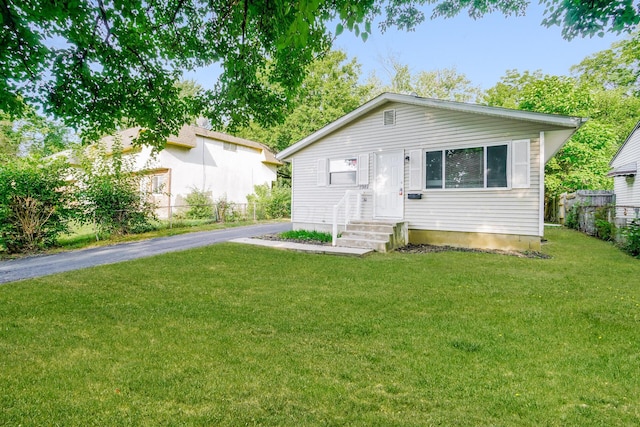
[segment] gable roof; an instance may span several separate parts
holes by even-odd
[[[640,127],[640,121],[638,121],[635,126],[634,128],[629,134],[623,143],[619,148],[616,153],[612,158],[608,165],[613,168],[613,163],[622,151],[627,144],[638,130]],[[610,175],[608,176],[612,176],[614,175]]]
[[[167,145],[189,148],[196,148],[196,137],[201,136],[210,139],[255,149],[261,151],[264,157],[263,163],[275,165],[281,165],[283,164],[267,146],[261,143],[206,129],[198,126],[188,125],[184,125],[177,134],[169,136],[167,140]],[[138,136],[142,128],[140,127],[132,127],[118,132],[117,134],[121,139],[123,151],[128,151],[134,148],[134,141]],[[107,136],[101,139],[110,148],[114,142],[115,136]]]
[[[345,126],[375,109],[385,104],[393,102],[454,111],[484,115],[494,117],[519,120],[561,127],[574,130],[580,127],[586,120],[585,118],[558,115],[495,107],[466,103],[419,97],[414,95],[406,95],[386,92],[368,102],[280,152],[276,157],[281,160],[285,160],[302,149],[312,144],[323,137]]]

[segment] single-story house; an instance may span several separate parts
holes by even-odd
[[[337,222],[340,230],[349,230],[348,225],[357,219],[375,222],[403,224],[407,231],[403,243],[424,243],[470,247],[527,250],[539,250],[544,231],[544,166],[587,119],[423,98],[418,96],[384,93],[279,153],[276,158],[292,164],[292,221],[294,229],[332,230]]]
[[[149,175],[148,188],[143,190],[150,192],[154,200],[159,208],[157,212],[160,217],[167,217],[171,211],[186,206],[185,197],[195,189],[209,193],[214,201],[225,197],[228,202],[240,204],[247,203],[246,195],[254,193],[254,186],[265,184],[271,186],[277,177],[277,167],[283,164],[268,147],[260,143],[209,130],[198,126],[184,125],[177,135],[168,138],[165,148],[154,154],[152,148],[147,146],[137,147],[131,142],[139,135],[140,127],[126,129],[113,136],[103,138],[102,142],[109,146],[117,136],[120,140],[123,151],[135,156],[135,169],[144,171]]]
[[[640,122],[638,122],[633,130],[619,149],[612,159],[610,163],[611,170],[608,175],[614,178],[614,189],[616,200],[616,218],[620,225],[625,225],[632,220],[640,217],[640,183],[637,179],[638,168],[640,164]]]

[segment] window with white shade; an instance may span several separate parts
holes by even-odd
[[[339,159],[333,159],[329,160],[329,185],[357,185],[358,157],[349,157],[351,158]]]

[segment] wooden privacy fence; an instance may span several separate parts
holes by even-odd
[[[578,208],[583,211],[585,217],[591,218],[596,209],[600,207],[615,205],[615,195],[613,191],[609,190],[579,190],[574,193],[564,193],[550,203],[551,208],[549,209],[551,212],[548,219],[553,222],[557,222],[565,225],[568,214]],[[584,221],[588,222],[592,220],[587,219]]]
[[[618,240],[622,238],[618,231],[630,225],[633,220],[640,220],[640,206],[624,206],[615,204],[615,195],[613,191],[605,190],[580,190],[574,193],[563,193],[558,199],[549,203],[548,210],[549,219],[553,220],[566,226],[606,240]]]

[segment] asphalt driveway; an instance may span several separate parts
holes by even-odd
[[[15,281],[32,278],[105,264],[110,264],[134,259],[210,245],[235,239],[251,237],[291,230],[291,223],[275,223],[231,228],[220,230],[197,232],[101,247],[64,252],[54,254],[33,256],[14,260],[0,261],[0,284]]]

